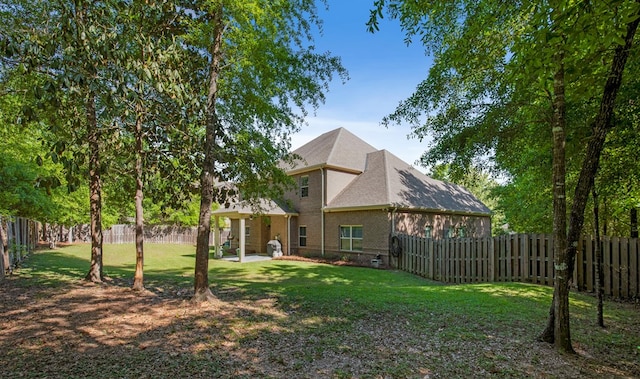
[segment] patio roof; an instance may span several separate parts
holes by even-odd
[[[275,216],[298,216],[297,212],[282,202],[277,202],[272,200],[260,199],[257,204],[251,204],[245,201],[231,204],[227,207],[224,206],[214,211],[212,215],[220,217],[226,217],[234,219],[241,218],[248,218],[254,215]]]

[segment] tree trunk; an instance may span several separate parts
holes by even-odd
[[[0,282],[4,281],[6,269],[8,265],[8,256],[5,256],[5,249],[3,231],[3,220],[1,216],[0,219]]]
[[[592,192],[592,194],[594,205],[593,209],[594,219],[595,255],[596,264],[595,265],[596,291],[597,297],[597,324],[601,327],[605,327],[603,317],[603,284],[604,280],[603,269],[603,260],[600,241],[599,220],[599,208],[597,192],[594,185]]]
[[[566,187],[565,183],[566,177],[566,152],[565,143],[566,109],[564,72],[564,54],[560,52],[557,57],[558,68],[554,76],[554,119],[552,132],[553,136],[553,203],[554,214],[553,223],[554,249],[555,253],[554,262],[555,275],[554,286],[554,342],[557,348],[563,351],[573,353],[573,349],[571,345],[569,309],[569,284],[570,276],[568,272],[567,238],[566,231]]]
[[[16,250],[15,228],[15,224],[11,217],[7,221],[7,240],[8,258],[9,256],[8,264],[9,262],[8,269],[11,274],[17,262],[15,254]]]
[[[209,71],[209,83],[206,116],[206,126],[203,169],[201,175],[201,199],[197,240],[194,288],[194,302],[213,300],[214,296],[209,288],[208,275],[209,251],[209,242],[211,218],[211,208],[214,200],[216,135],[220,125],[216,112],[217,89],[221,57],[221,49],[223,28],[221,16],[222,9],[217,9],[212,16],[213,32],[213,42],[210,50],[211,60]]]
[[[630,238],[638,238],[638,221],[637,208],[633,207],[630,211],[630,223],[631,229],[630,234]]]
[[[598,166],[601,152],[608,132],[612,127],[611,123],[616,97],[622,81],[622,77],[626,63],[640,19],[640,17],[627,25],[627,32],[624,46],[618,46],[615,51],[609,76],[605,85],[599,111],[594,122],[593,134],[588,143],[581,170],[575,190],[566,243],[566,251],[559,253],[563,256],[561,260],[556,259],[556,274],[559,268],[565,270],[562,282],[567,285],[558,287],[558,279],[554,288],[554,293],[558,292],[554,297],[556,305],[562,301],[560,298],[567,294],[567,312],[568,310],[568,296],[570,280],[573,273],[578,242],[584,222],[584,213],[588,197],[590,193]],[[554,333],[561,331],[563,325],[569,327],[569,320],[564,320],[562,315],[558,315],[558,307],[554,305],[554,310],[550,312],[549,319],[555,318],[555,326]],[[560,336],[555,334],[551,340],[555,342],[556,346],[561,348],[570,347],[570,339],[566,340],[569,334]],[[548,337],[550,332],[546,329],[541,336],[545,341],[550,341]],[[561,266],[562,263],[566,263],[568,267]]]
[[[94,282],[102,282],[103,278],[103,267],[102,244],[103,240],[101,214],[101,200],[100,145],[100,135],[97,124],[95,104],[95,95],[91,92],[87,97],[86,107],[87,117],[87,136],[89,147],[89,178],[90,200],[90,221],[91,243],[91,262],[90,269],[85,278],[86,280]]]
[[[137,113],[135,128],[136,148],[136,162],[135,166],[136,174],[135,212],[135,218],[136,226],[135,230],[136,250],[136,267],[134,276],[134,280],[132,288],[135,290],[144,290],[143,276],[144,256],[144,228],[143,205],[143,152],[142,108],[139,103],[136,107]]]

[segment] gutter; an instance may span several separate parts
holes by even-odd
[[[476,212],[470,211],[459,211],[442,209],[426,208],[411,208],[409,207],[405,208],[392,204],[381,204],[377,205],[350,206],[326,208],[323,210],[327,213],[344,212],[352,211],[373,210],[395,209],[393,211],[418,212],[429,212],[442,214],[469,216],[483,216],[490,217],[491,213]]]

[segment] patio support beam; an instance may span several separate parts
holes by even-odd
[[[239,229],[239,247],[240,251],[238,257],[241,264],[244,260],[245,255],[246,233],[245,234],[246,225],[245,218],[240,218],[239,223],[240,224]]]
[[[221,243],[220,238],[219,218],[218,216],[214,216],[214,229],[213,227],[214,233],[214,257],[216,258],[221,257],[220,251],[220,247]]]

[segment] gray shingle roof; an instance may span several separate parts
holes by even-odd
[[[392,207],[403,209],[429,210],[461,213],[490,214],[490,210],[464,187],[430,178],[386,150],[381,150],[367,154],[365,170],[360,175],[328,204],[327,211],[334,211],[359,208]]]
[[[256,204],[251,204],[245,201],[239,202],[232,202],[227,205],[221,205],[221,207],[211,213],[214,215],[224,217],[236,217],[249,216],[255,214],[261,214],[267,216],[297,215],[297,212],[289,206],[286,202],[262,199],[259,199]]]
[[[299,160],[293,168],[288,168],[287,171],[291,174],[321,167],[330,167],[347,171],[362,172],[365,167],[367,154],[378,150],[344,128],[339,128],[334,130],[327,132],[297,149],[293,153],[303,158],[303,160]]]

